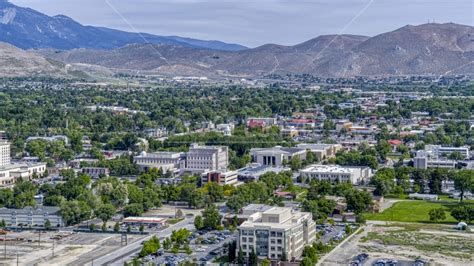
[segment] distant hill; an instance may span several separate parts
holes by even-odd
[[[37,51],[44,56],[68,63],[82,63],[116,69],[125,69],[146,71],[154,73],[176,75],[223,75],[256,76],[272,73],[307,73],[319,76],[342,77],[375,75],[462,74],[474,75],[474,27],[448,23],[446,24],[425,24],[417,26],[408,26],[373,37],[346,35],[332,35],[322,36],[294,46],[285,46],[270,44],[255,48],[238,51],[219,51],[186,46],[165,44],[159,45],[138,44],[128,45],[114,50],[106,51],[83,49],[76,49],[68,51],[44,50]]]
[[[0,76],[6,77],[15,76],[49,76],[62,77],[67,76],[64,64],[48,60],[36,54],[19,49],[9,44],[0,43]]]
[[[8,43],[23,49],[29,49],[50,48],[67,50],[77,48],[102,49],[113,49],[134,43],[147,43],[176,45],[230,51],[235,51],[247,48],[237,44],[230,44],[218,41],[206,41],[180,37],[176,36],[159,36],[145,33],[139,34],[110,29],[101,27],[85,26],[64,15],[59,15],[51,17],[29,8],[19,7],[5,0],[0,0],[0,41]]]

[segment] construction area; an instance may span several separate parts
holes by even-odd
[[[83,265],[87,263],[91,263],[93,258],[100,257],[124,245],[124,240],[120,234],[82,233],[52,231],[48,232],[37,232],[33,231],[13,232],[9,231],[7,234],[0,235],[1,250],[0,255],[0,265]],[[127,243],[138,241],[144,237],[143,235],[127,235]]]
[[[417,260],[423,261],[431,265],[474,265],[474,233],[456,230],[450,225],[409,223],[381,222],[376,222],[372,221],[366,226],[361,228],[357,233],[337,247],[320,261],[320,265],[347,265],[359,254],[365,253],[369,255],[368,260],[364,262],[364,265],[371,265],[380,260],[388,260],[397,261],[399,265],[413,265],[413,262]]]

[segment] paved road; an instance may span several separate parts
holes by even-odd
[[[128,257],[133,254],[137,252],[141,249],[142,242],[151,239],[153,236],[157,236],[159,238],[165,238],[170,236],[173,230],[184,228],[188,228],[193,227],[193,218],[185,218],[184,220],[173,225],[165,229],[154,234],[152,234],[138,241],[132,243],[104,256],[95,259],[84,265],[90,266],[101,265],[111,265],[115,262],[120,261],[119,265],[123,265],[120,259]]]

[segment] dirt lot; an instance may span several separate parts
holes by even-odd
[[[26,231],[22,232],[8,232],[6,242],[0,241],[0,265],[16,265],[18,260],[18,265],[83,265],[88,262],[90,262],[92,258],[100,256],[118,248],[121,244],[121,236],[112,234],[98,234],[65,232],[61,233],[55,232],[41,233],[41,242],[38,241],[39,234],[37,232]],[[140,240],[142,236],[130,236],[128,238],[129,243]],[[53,255],[53,238],[57,238],[54,241],[54,258]],[[2,241],[4,236],[0,236]],[[59,234],[64,237],[58,237]],[[6,249],[6,258],[5,255],[5,247]]]
[[[320,265],[347,265],[357,255],[361,253],[365,253],[369,254],[369,260],[363,265],[370,265],[378,259],[394,259],[400,261],[413,261],[420,258],[430,263],[430,265],[474,265],[474,233],[456,231],[449,226],[441,225],[401,223],[371,222],[362,231],[351,238],[333,251],[321,261]]]

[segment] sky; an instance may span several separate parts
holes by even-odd
[[[474,26],[474,0],[468,0],[9,0],[14,4],[32,8],[49,15],[64,14],[85,25],[103,26],[133,32],[138,31],[167,36],[174,35],[209,40],[217,40],[254,47],[268,43],[274,43],[286,45],[294,45],[324,34],[355,34],[372,36],[399,28],[408,24],[415,25],[431,22],[441,23],[450,22]]]

